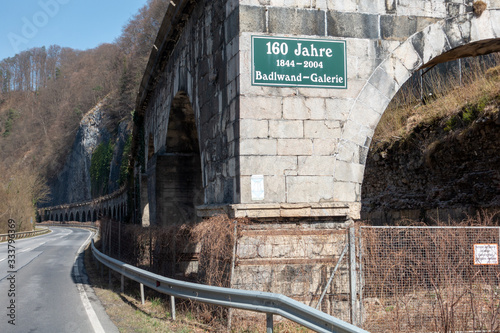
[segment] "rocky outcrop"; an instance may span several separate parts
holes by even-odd
[[[418,125],[408,138],[391,143],[386,143],[372,148],[369,154],[366,166],[362,192],[363,217],[371,217],[374,213],[401,210],[423,211],[435,209],[460,209],[469,213],[482,208],[500,207],[500,120],[498,114],[499,105],[493,105],[490,112],[473,121],[469,126],[450,131],[444,129],[446,121],[436,121],[432,124]]]
[[[92,155],[98,145],[103,142],[109,142],[109,140],[116,140],[114,147],[113,160],[110,169],[110,184],[107,189],[111,192],[118,189],[118,182],[123,149],[129,133],[126,122],[119,124],[115,135],[108,130],[106,123],[110,123],[105,111],[105,102],[101,102],[86,114],[81,121],[70,153],[63,168],[56,178],[48,182],[51,189],[51,200],[45,206],[52,206],[87,201],[92,199],[91,190],[91,179],[90,168]]]

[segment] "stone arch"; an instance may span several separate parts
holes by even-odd
[[[64,217],[64,221],[69,221],[68,217],[68,213],[66,212]]]
[[[92,219],[91,212],[92,211],[88,210],[87,217],[87,222],[92,222]]]
[[[439,21],[428,26],[402,43],[385,59],[381,62],[373,72],[350,109],[348,118],[343,127],[336,153],[337,157],[334,167],[334,176],[344,178],[345,182],[335,182],[334,195],[336,200],[341,201],[360,202],[361,189],[364,173],[364,166],[369,147],[376,127],[387,107],[394,96],[402,86],[417,70],[430,67],[436,64],[465,57],[482,55],[500,51],[500,31],[496,30],[492,22],[500,19],[500,10],[495,9],[485,11],[480,18],[473,18],[466,20],[461,16]]]
[[[80,213],[77,211],[75,215],[75,220],[79,222],[80,222]]]
[[[70,214],[69,221],[74,221],[74,215],[72,211]]]
[[[160,225],[184,223],[196,220],[196,206],[203,203],[204,198],[200,149],[195,115],[187,93],[180,91],[174,98],[171,105],[165,144],[165,153],[157,156],[156,167],[156,181],[155,185],[156,199],[156,223]]]
[[[98,218],[97,215],[97,213],[98,215],[97,210],[94,209],[93,212],[92,222],[96,222]]]
[[[50,215],[50,220],[53,221],[54,221],[54,215],[52,212]],[[57,218],[56,216],[56,220],[57,222]]]

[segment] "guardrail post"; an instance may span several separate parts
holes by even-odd
[[[267,313],[266,316],[266,333],[273,333],[273,314],[271,313]]]
[[[175,298],[174,296],[170,296],[170,300],[171,312],[172,320],[175,320],[176,319],[175,302]]]
[[[145,303],[144,290],[144,286],[141,282],[140,284],[140,288],[141,298],[141,304],[144,305]]]
[[[121,292],[124,293],[124,276],[122,273],[121,278]]]

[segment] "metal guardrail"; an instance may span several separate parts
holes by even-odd
[[[35,236],[44,234],[49,232],[49,228],[47,228],[43,230],[37,230],[24,232],[20,232],[9,234],[0,234],[0,242],[2,242],[7,241],[9,238],[20,239]]]
[[[105,255],[97,250],[92,239],[91,247],[94,257],[101,263],[121,275],[122,291],[124,276],[141,284],[141,295],[144,285],[154,290],[174,297],[178,297],[215,305],[258,312],[267,313],[267,332],[272,332],[272,315],[279,315],[317,332],[360,333],[368,333],[367,331],[280,294],[265,292],[243,290],[211,286],[181,281],[158,275],[122,262]]]

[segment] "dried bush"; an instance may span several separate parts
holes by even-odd
[[[473,4],[473,11],[475,15],[475,16],[480,17],[484,11],[487,7],[487,5],[484,1],[478,0],[480,1],[474,1]]]
[[[362,228],[364,291],[363,291],[366,314],[365,328],[372,331],[383,332],[445,332],[487,330],[492,332],[500,330],[500,296],[498,287],[500,280],[498,265],[474,265],[474,244],[499,243],[498,212],[483,212],[474,217],[453,225],[408,227]]]
[[[247,222],[240,218],[236,224],[234,219],[230,219],[224,215],[219,215],[204,220],[196,224],[186,224],[163,227],[150,227],[144,228],[137,225],[123,225],[119,228],[119,223],[105,219],[101,220],[101,243],[105,252],[132,265],[140,267],[161,275],[173,278],[215,286],[229,287],[231,279],[231,270],[233,259],[233,249],[237,235],[234,228]],[[218,307],[179,300],[179,306],[184,307],[185,311],[189,311],[198,315],[200,319],[214,326],[224,325],[228,310]]]

